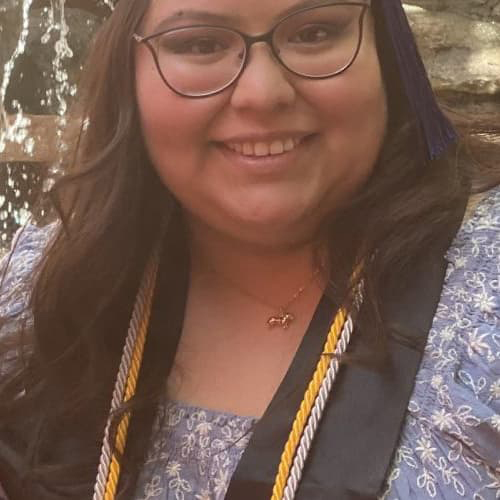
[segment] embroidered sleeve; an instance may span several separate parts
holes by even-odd
[[[35,267],[55,230],[56,225],[52,224],[43,228],[30,225],[21,228],[14,237],[11,250],[0,260],[0,338],[4,339],[9,335],[17,333],[21,325],[30,326],[32,319],[29,307],[29,301]],[[4,352],[0,364],[0,374],[4,373],[13,354]]]
[[[483,500],[500,499],[500,283],[500,188],[496,188],[477,206],[474,214],[461,228],[447,254],[448,267],[440,301],[433,323],[399,443],[387,481],[387,489],[382,498],[389,500],[404,499],[451,499],[462,498]]]

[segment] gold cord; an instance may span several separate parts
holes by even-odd
[[[282,455],[274,485],[271,500],[282,500],[284,492],[293,462],[296,451],[320,389],[323,380],[327,373],[330,362],[330,356],[335,352],[336,346],[347,317],[346,309],[340,308],[335,317],[329,333],[322,353],[313,376],[304,395],[303,400],[296,415],[289,437],[285,445]]]
[[[156,276],[157,268],[154,271],[154,276],[145,299],[145,304],[144,313],[140,319],[137,338],[134,347],[127,379],[123,402],[125,403],[131,399],[135,393],[140,369],[142,362],[153,298],[155,280]],[[119,457],[124,455],[130,421],[130,412],[126,412],[122,417],[117,428],[114,446],[110,464],[109,473],[104,494],[104,500],[114,500],[115,498],[121,470]]]

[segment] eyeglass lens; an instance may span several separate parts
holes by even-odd
[[[273,31],[273,50],[284,66],[293,72],[306,77],[319,78],[331,76],[341,71],[352,62],[358,50],[360,41],[360,17],[364,9],[362,5],[339,4],[319,7],[299,12],[281,21]],[[228,28],[216,27],[193,26],[168,31],[151,40],[154,45],[159,68],[164,78],[173,89],[182,94],[190,96],[198,96],[213,93],[231,84],[239,75],[245,63],[247,49],[245,40],[239,33]]]

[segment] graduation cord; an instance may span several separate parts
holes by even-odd
[[[296,416],[287,443],[285,444],[274,485],[271,500],[294,500],[303,472],[306,460],[309,453],[335,379],[339,369],[339,358],[345,353],[353,331],[353,321],[351,316],[344,308],[340,308],[336,315],[332,324],[322,353],[313,376],[310,382]],[[355,309],[359,309],[362,301],[361,284],[357,291],[354,302]]]
[[[353,328],[353,322],[351,316],[348,316],[344,325],[343,331],[335,349],[335,353],[323,353],[323,355],[331,357],[330,365],[326,375],[322,383],[306,427],[303,432],[286,485],[283,497],[286,500],[294,500],[303,472],[306,460],[326,406],[327,401],[340,366],[339,359],[346,350],[352,334]]]
[[[116,431],[113,448],[111,444],[111,429],[116,413],[122,405],[131,399],[135,392],[141,366],[151,310],[159,262],[159,246],[158,244],[146,266],[136,298],[114,389],[112,398],[111,407],[105,430],[94,491],[93,500],[111,500],[115,498],[121,470],[119,458],[124,453],[130,421],[130,412],[125,412],[119,421]]]
[[[117,410],[134,396],[141,367],[159,264],[159,244],[146,265],[136,299],[113,393],[110,411],[105,430],[94,491],[93,500],[115,500],[121,469],[119,457],[124,454],[131,415],[130,411],[124,412],[118,423],[113,446],[111,446],[111,429]],[[346,350],[351,337],[353,326],[352,318],[342,306],[338,311],[331,326],[323,351],[293,424],[289,437],[284,449],[273,489],[272,500],[293,500],[301,478],[305,463],[339,368],[339,358]],[[359,309],[362,299],[360,287],[354,301],[355,308]]]
[[[309,417],[313,409],[317,397],[320,391],[321,385],[327,374],[330,362],[328,354],[334,352],[342,330],[346,321],[346,314],[345,309],[340,308],[335,317],[329,332],[326,342],[312,378],[305,393],[294,421],[292,427],[290,434],[283,451],[275,480],[271,500],[282,500],[284,497],[284,493],[297,450],[304,432]]]

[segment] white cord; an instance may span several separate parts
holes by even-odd
[[[116,412],[122,405],[133,353],[138,334],[139,326],[141,320],[144,316],[149,294],[153,293],[155,282],[156,273],[159,261],[158,247],[153,253],[144,272],[136,298],[132,315],[113,393],[109,416],[106,424],[96,480],[94,488],[93,500],[104,500],[105,490],[109,474],[112,455],[112,450],[110,442],[110,431],[114,416]]]
[[[326,353],[322,355],[331,355],[332,357],[328,370],[322,383],[306,426],[300,440],[299,444],[287,482],[283,496],[284,500],[292,500],[294,499],[303,474],[306,460],[310,452],[315,435],[319,427],[327,402],[340,367],[339,361],[341,357],[346,351],[352,336],[354,326],[352,316],[348,315],[334,353]],[[358,287],[355,296],[354,307],[357,312],[360,309],[363,299],[362,291],[363,285],[362,282]]]

